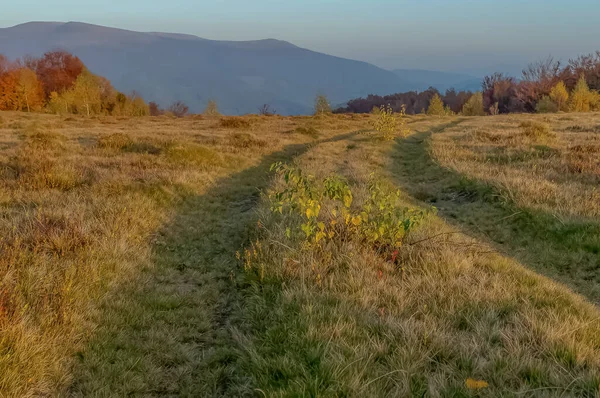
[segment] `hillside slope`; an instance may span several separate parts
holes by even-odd
[[[234,42],[206,40],[195,36],[164,33],[143,33],[74,22],[32,22],[0,30],[0,52],[12,58],[29,54],[36,55],[55,48],[65,49],[79,56],[92,71],[110,79],[119,90],[127,92],[134,90],[142,94],[147,100],[166,105],[176,100],[182,100],[189,104],[192,111],[200,112],[211,98],[217,100],[223,112],[232,114],[255,113],[261,105],[267,103],[283,114],[311,113],[315,94],[325,93],[333,104],[342,103],[350,99],[370,94],[385,94],[402,91],[407,87],[407,83],[393,73],[366,63],[331,56],[300,48],[289,43],[272,39],[256,41]]]

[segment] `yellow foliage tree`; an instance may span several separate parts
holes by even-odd
[[[42,87],[35,72],[28,68],[20,68],[17,72],[16,89],[18,108],[20,110],[25,110],[28,112],[41,110],[44,100]]]
[[[569,94],[566,87],[565,83],[562,81],[560,81],[552,88],[550,94],[550,98],[557,106],[559,111],[567,111],[568,109]]]
[[[387,106],[382,105],[379,109],[377,116],[372,123],[373,127],[380,135],[384,140],[393,140],[398,132],[403,136],[408,135],[409,129],[405,127],[406,123],[405,116],[406,114],[403,106],[398,114],[394,114],[392,107],[388,104]]]
[[[315,100],[315,115],[319,115],[328,114],[332,112],[329,102],[326,96],[324,95],[318,95]]]
[[[577,84],[573,90],[570,97],[569,105],[569,109],[574,112],[589,112],[594,98],[593,92],[589,88],[585,78],[582,74]]]
[[[464,105],[462,109],[462,114],[465,116],[484,116],[486,113],[484,109],[483,100],[483,96],[481,92],[476,92],[478,93],[473,94],[469,99]]]
[[[446,115],[446,110],[445,110],[443,102],[440,96],[436,93],[431,100],[429,106],[427,110],[427,115],[434,116],[442,116]]]
[[[209,100],[207,106],[202,114],[207,117],[216,117],[220,116],[220,112],[219,111],[218,106],[215,100]]]
[[[75,110],[78,114],[85,114],[88,116],[100,113],[102,105],[101,88],[101,83],[97,77],[87,70],[85,70],[78,76],[72,91],[73,99],[73,103]]]
[[[47,108],[51,113],[60,114],[66,114],[73,113],[73,94],[72,90],[67,90],[60,94],[56,92],[51,92],[49,102],[48,100]]]

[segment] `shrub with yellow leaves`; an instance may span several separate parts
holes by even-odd
[[[426,217],[430,211],[402,207],[398,206],[400,193],[392,189],[372,174],[367,200],[360,206],[354,206],[354,196],[347,181],[336,175],[330,176],[319,182],[307,175],[299,168],[281,163],[277,163],[270,168],[284,179],[284,188],[270,192],[271,211],[275,213],[294,215],[301,218],[299,222],[292,218],[286,227],[286,236],[290,239],[301,236],[306,246],[319,245],[324,241],[340,237],[344,239],[357,235],[377,248],[385,247],[398,248],[402,246],[408,233]]]
[[[375,131],[380,134],[381,137],[386,140],[393,140],[396,136],[398,132],[403,136],[408,135],[409,131],[405,126],[405,109],[404,105],[398,114],[394,114],[392,107],[388,103],[387,107],[383,105],[379,108],[374,108],[372,112],[377,116],[374,120],[372,124]]]

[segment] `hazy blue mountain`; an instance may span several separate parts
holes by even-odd
[[[0,30],[0,52],[12,58],[29,54],[39,55],[48,50],[61,48],[76,54],[95,73],[109,78],[117,89],[126,92],[137,90],[147,101],[155,101],[164,106],[176,100],[184,100],[195,113],[201,111],[210,99],[215,99],[223,112],[231,114],[255,113],[262,104],[267,103],[283,114],[311,113],[315,96],[319,93],[327,95],[332,104],[343,103],[350,99],[371,94],[389,94],[408,90],[411,85],[400,76],[367,63],[335,57],[300,48],[289,43],[272,39],[256,41],[236,42],[206,40],[195,36],[165,33],[142,33],[81,23],[32,22]]]
[[[463,90],[470,91],[481,91],[482,78],[477,77],[466,74],[455,73],[413,69],[397,69],[392,71],[407,82],[410,90],[423,91],[431,87],[435,88],[444,93],[448,89],[453,88],[459,91]]]

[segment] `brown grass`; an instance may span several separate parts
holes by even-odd
[[[599,194],[595,188],[600,182],[600,164],[597,160],[596,152],[600,138],[591,126],[572,131],[573,120],[564,121],[555,116],[544,118],[545,122],[528,120],[521,122],[519,115],[465,122],[451,133],[434,137],[432,144],[433,154],[443,165],[451,167],[462,174],[487,182],[499,188],[512,201],[525,208],[542,210],[562,217],[587,218],[600,216]],[[592,114],[573,116],[583,125],[598,116]],[[555,132],[550,131],[550,123]]]
[[[173,120],[166,118],[123,119],[105,118],[88,119],[73,117],[63,119],[56,116],[3,113],[0,129],[0,324],[3,333],[0,342],[0,395],[13,396],[56,395],[71,383],[73,356],[85,343],[96,322],[111,322],[101,317],[98,307],[102,295],[139,277],[140,270],[151,265],[151,237],[173,212],[177,204],[192,193],[204,191],[216,177],[227,175],[253,161],[246,154],[234,155],[231,145],[251,147],[254,159],[295,139],[271,135],[270,142],[276,144],[267,148],[257,138],[244,136],[226,140],[227,132],[222,129],[215,130],[212,122],[196,118]],[[195,143],[199,122],[205,134],[202,144]]]
[[[252,126],[251,125],[250,121],[245,118],[239,117],[228,117],[220,120],[220,125],[222,128],[235,129],[248,129]]]

